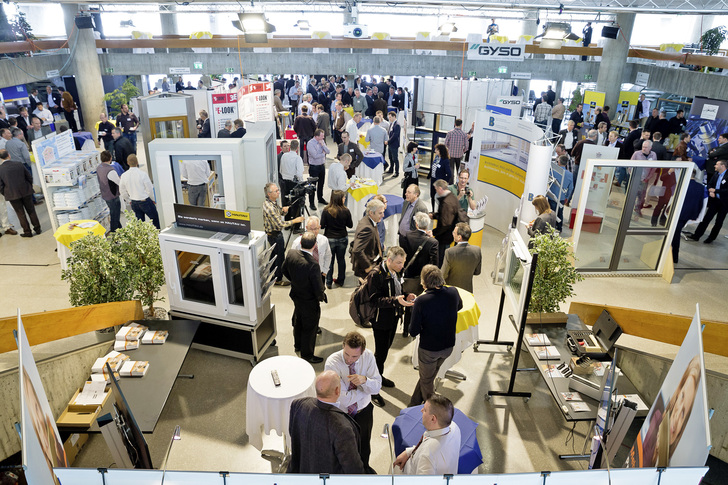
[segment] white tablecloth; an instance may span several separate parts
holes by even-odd
[[[381,155],[377,154],[380,157],[382,157],[379,163],[373,169],[368,166],[364,161],[356,168],[355,173],[359,178],[363,178],[372,179],[378,184],[376,185],[381,185],[383,180],[384,166],[384,159]],[[364,155],[366,157],[369,155],[365,152]]]
[[[315,372],[312,366],[303,359],[293,356],[276,356],[262,361],[256,365],[250,373],[247,389],[246,414],[246,428],[250,443],[262,452],[263,442],[263,435],[275,430],[279,435],[284,435],[286,440],[290,444],[289,427],[289,419],[290,407],[293,400],[305,397],[315,397]],[[280,387],[275,387],[271,374],[272,369],[277,371],[281,382]]]

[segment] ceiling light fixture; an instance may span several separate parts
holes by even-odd
[[[293,25],[301,30],[309,30],[310,28],[310,22],[304,19],[300,19],[302,20],[299,20]]]
[[[449,35],[452,33],[457,32],[457,28],[453,22],[448,21],[448,22],[443,23],[438,29],[438,33],[441,35]]]
[[[246,43],[268,43],[267,33],[275,32],[276,28],[272,24],[268,23],[263,13],[238,13],[239,20],[232,21],[233,26],[244,33]]]

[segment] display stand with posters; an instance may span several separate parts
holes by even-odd
[[[719,145],[718,140],[718,135],[728,132],[728,101],[696,96],[693,100],[685,129],[691,136],[691,140],[688,146],[688,154],[700,169],[710,172],[715,168],[705,166],[708,158],[708,153]]]
[[[600,166],[591,175],[588,192],[587,203],[587,209],[591,210],[595,216],[603,217],[607,206],[614,173],[614,167]],[[605,159],[603,160],[616,160],[619,156],[619,148],[615,147],[608,147],[589,144],[583,144],[582,161]],[[579,204],[584,175],[584,170],[587,164],[582,162],[579,167],[579,171],[574,184],[574,190],[571,202],[571,208],[577,208]]]
[[[586,90],[584,93],[583,104],[583,110],[584,128],[597,128],[595,121],[596,112],[596,108],[600,108],[603,109],[605,101],[606,94],[604,93]],[[584,135],[587,132],[583,131]]]
[[[505,233],[513,215],[520,205],[526,182],[526,176],[531,148],[536,141],[545,139],[543,130],[532,123],[512,117],[483,110],[477,112],[473,134],[473,146],[468,164],[471,174],[470,181],[476,200],[486,195],[491,203],[487,224]]]

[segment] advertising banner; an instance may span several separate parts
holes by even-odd
[[[261,82],[263,83],[252,83],[241,87],[238,91],[238,112],[244,121],[256,122],[259,121],[274,121],[273,112],[273,98],[272,83]]]
[[[713,99],[697,96],[693,100],[685,131],[691,134],[691,141],[688,147],[688,154],[701,169],[706,169],[705,165],[709,151],[718,146],[718,135],[728,132],[728,101]]]
[[[178,226],[225,233],[240,234],[245,235],[249,234],[251,229],[250,216],[249,212],[244,212],[179,204],[174,204],[175,218]]]
[[[53,467],[68,467],[67,460],[64,448],[47,398],[24,329],[20,315],[18,310],[18,328],[16,339],[19,351],[19,367],[21,396],[22,450],[22,463],[26,467],[25,472],[27,483],[37,485],[49,485],[59,483],[53,472]]]
[[[510,61],[523,61],[525,57],[525,43],[513,44],[486,43],[474,42],[468,44],[467,60],[474,60]]]
[[[211,112],[212,116],[211,125],[213,127],[211,136],[216,137],[219,130],[223,129],[227,121],[233,121],[239,118],[238,113],[238,92],[233,93],[210,93],[210,104],[212,108]]]
[[[485,108],[497,113],[520,118],[524,102],[522,97],[514,96],[501,96],[503,97],[498,97],[494,105],[488,104]]]
[[[708,416],[704,358],[699,308],[696,304],[696,312],[682,344],[629,454],[626,466],[631,467],[664,467],[703,466],[706,462],[711,444]]]
[[[595,124],[596,108],[603,108],[605,101],[605,93],[586,90],[584,94],[583,103],[583,116],[585,125],[596,128]]]
[[[615,124],[623,124],[627,123],[634,118],[634,116],[640,93],[631,91],[620,91],[616,113]]]
[[[477,199],[486,195],[492,201],[486,223],[505,232],[519,204],[524,191],[531,144],[544,136],[543,130],[532,123],[515,117],[496,113],[492,111],[478,111],[473,134],[473,146],[468,163],[471,171],[471,179]],[[491,206],[496,203],[497,207]]]

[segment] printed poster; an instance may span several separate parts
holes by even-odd
[[[706,462],[711,444],[708,416],[708,408],[704,359],[699,308],[696,304],[696,312],[685,338],[654,402],[627,459],[627,467],[680,467],[703,466]]]
[[[634,117],[636,106],[639,100],[640,92],[626,91],[620,91],[616,113],[615,124],[628,124]]]
[[[583,116],[585,125],[592,126],[596,129],[595,122],[596,108],[603,108],[605,103],[605,93],[586,90],[584,94],[583,103]]]
[[[238,111],[244,121],[256,122],[259,121],[274,121],[273,110],[273,98],[272,83],[267,83],[252,83],[241,87],[238,91]]]
[[[212,93],[211,95],[212,115],[213,137],[217,137],[218,131],[224,128],[227,121],[233,121],[238,118],[238,92],[233,93]]]

